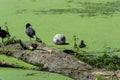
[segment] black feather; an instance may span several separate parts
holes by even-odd
[[[37,34],[35,34],[35,30],[33,29],[31,24],[27,23],[26,26],[26,34],[31,38],[35,38],[33,37]]]

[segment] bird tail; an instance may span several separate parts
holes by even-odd
[[[34,38],[34,36],[31,36],[31,38]]]
[[[38,38],[36,34],[35,36],[36,40]]]

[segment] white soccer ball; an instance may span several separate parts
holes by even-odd
[[[61,45],[66,43],[66,39],[64,35],[62,34],[56,34],[53,39],[53,41],[56,45],[57,44]]]

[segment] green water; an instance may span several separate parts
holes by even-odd
[[[45,43],[58,49],[68,48],[69,49],[73,49],[73,35],[75,35],[79,38],[78,43],[79,45],[80,40],[84,40],[87,46],[84,50],[85,51],[92,53],[102,52],[105,50],[111,51],[114,50],[119,50],[120,40],[119,36],[120,32],[119,30],[120,28],[120,22],[119,24],[120,18],[120,5],[119,7],[120,1],[118,0],[89,0],[91,1],[85,0],[81,0],[83,1],[77,0],[51,0],[53,1],[47,0],[0,0],[0,24],[4,29],[4,23],[7,22],[12,36],[17,36],[15,37],[24,40],[29,40],[29,38],[25,33],[25,24],[29,22],[30,23],[31,23],[36,31],[37,34]],[[58,46],[54,45],[52,40],[53,36],[57,33],[61,33],[65,35],[67,39],[67,42],[72,44],[65,46]]]
[[[1,25],[4,30],[5,28],[5,23],[6,21],[10,32],[12,36],[16,36],[17,39],[21,39],[25,41],[30,39],[29,38],[25,33],[25,26],[28,22],[32,24],[36,32],[38,37],[40,37],[43,41],[44,42],[50,46],[54,47],[58,49],[73,49],[73,35],[75,35],[79,38],[77,43],[79,44],[80,40],[84,40],[87,46],[86,48],[82,49],[79,50],[81,51],[85,51],[91,53],[96,53],[99,55],[103,53],[101,52],[107,51],[111,52],[115,51],[116,52],[110,54],[114,55],[115,54],[119,55],[120,47],[119,48],[120,42],[120,36],[119,38],[120,30],[119,32],[120,26],[120,0],[0,0],[0,27]],[[42,72],[27,70],[16,69],[0,68],[0,80],[49,80],[70,80],[70,79],[60,75],[51,73]],[[61,33],[65,35],[67,39],[67,42],[71,45],[61,46],[53,44],[53,40],[52,42],[53,36],[57,33]],[[15,59],[10,60],[8,57],[6,61],[10,61],[16,63],[17,63],[21,66],[21,61],[20,63],[14,61]],[[24,63],[22,63],[22,64],[26,65],[25,67],[29,66],[34,67],[34,66]],[[6,59],[6,58],[0,55],[1,59]]]
[[[22,68],[29,69],[41,69],[37,67],[32,65],[32,64],[27,63],[21,60],[17,59],[16,58],[4,55],[0,55],[0,62],[7,63],[12,64],[10,65],[15,65]]]
[[[15,66],[20,67],[24,69],[15,68],[3,67],[5,68],[1,67],[0,68],[0,80],[49,80],[47,79],[52,80],[71,80],[73,79],[66,77],[68,76],[64,76],[59,74],[47,72],[41,71],[38,70],[41,69],[31,64],[25,62],[21,60],[19,60],[15,58],[9,56],[1,55],[0,56],[0,62],[4,63],[8,63],[12,65],[17,65]],[[35,70],[28,70],[30,69],[37,69]]]
[[[73,80],[71,79],[66,77],[58,74],[46,72],[39,71],[27,70],[18,69],[6,68],[0,68],[0,80],[49,80],[47,79],[52,80]]]

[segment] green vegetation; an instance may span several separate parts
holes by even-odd
[[[71,8],[57,9],[52,9],[44,11],[35,11],[37,12],[41,12],[45,14],[80,14],[81,17],[87,17],[85,16],[90,17],[101,15],[113,16],[111,15],[115,14],[113,13],[120,12],[120,8],[119,10],[120,6],[119,7],[120,2],[119,1],[115,1],[113,2],[100,3],[96,2],[75,2],[77,3],[73,2],[73,3],[79,6],[80,7],[71,7],[74,5],[68,6]],[[67,2],[70,3],[71,3],[71,2]]]
[[[99,76],[96,76],[95,80],[104,80],[106,79],[102,76],[98,75]]]
[[[82,55],[78,53],[76,55],[77,59],[78,57],[81,61],[82,60],[87,63],[95,67],[104,69],[109,70],[114,70],[112,71],[117,70],[119,70],[120,68],[120,58],[116,55],[114,55],[112,56],[106,53],[105,53],[101,56],[95,57],[97,56],[93,56],[95,55],[89,57],[86,55]]]
[[[77,40],[78,42],[78,39],[76,35],[73,36],[73,42],[74,40],[73,44],[73,48],[75,52],[77,52],[79,48],[78,45]]]

